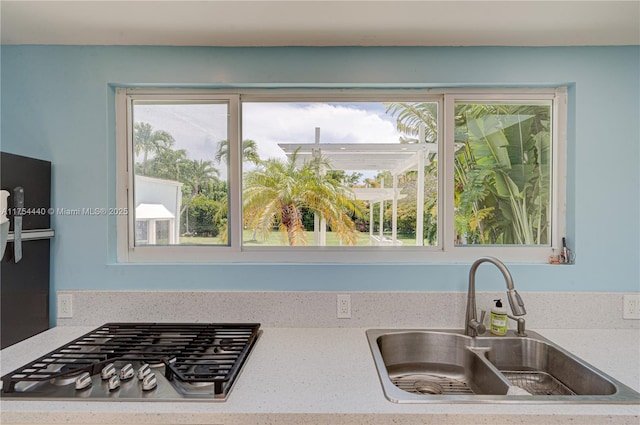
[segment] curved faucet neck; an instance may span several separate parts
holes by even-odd
[[[482,257],[474,262],[471,267],[469,274],[469,282],[465,323],[465,334],[471,336],[475,336],[479,333],[483,333],[484,326],[478,326],[476,304],[475,278],[476,272],[481,263],[488,262],[494,264],[502,273],[505,279],[509,304],[514,315],[519,316],[526,314],[522,300],[515,289],[512,277],[506,266],[498,259],[494,257]]]
[[[514,285],[512,277],[509,271],[505,265],[498,259],[494,257],[482,257],[474,262],[471,267],[469,277],[469,288],[471,291],[472,287],[475,294],[475,275],[477,270],[480,265],[485,262],[489,262],[495,265],[502,273],[505,279],[506,283],[507,289],[512,290],[514,289]]]

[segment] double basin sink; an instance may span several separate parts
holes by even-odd
[[[526,337],[519,337],[512,333],[502,337],[487,336],[469,337],[462,331],[440,330],[404,330],[374,329],[366,331],[368,340],[385,395],[391,401],[399,403],[463,402],[602,403],[640,404],[640,394],[550,341],[535,332],[529,331]]]

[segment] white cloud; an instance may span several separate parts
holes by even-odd
[[[320,143],[398,143],[399,134],[395,129],[394,120],[384,113],[384,107],[378,103],[257,103],[243,104],[243,139],[253,139],[257,144],[260,158],[285,158],[284,152],[278,147],[278,143],[315,143],[315,128],[320,127]],[[135,106],[134,120],[150,123],[154,129],[167,131],[173,135],[176,141],[175,149],[187,149],[189,159],[213,160],[219,142],[227,138],[227,122],[226,107],[219,104],[192,104],[148,105],[140,104]],[[217,164],[223,177],[227,172],[225,164]]]
[[[379,112],[365,109],[367,105],[315,103],[309,104],[283,103],[245,103],[243,109],[243,138],[256,141],[261,157],[272,157],[285,158],[284,154],[277,144],[282,143],[315,143],[315,128],[320,126],[320,143],[397,143],[400,137],[391,120],[383,118]]]

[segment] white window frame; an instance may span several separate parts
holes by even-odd
[[[444,152],[447,164],[444,178],[446,194],[453,194],[454,175],[454,146],[455,130],[454,113],[456,101],[499,102],[522,101],[545,104],[550,102],[552,107],[551,142],[552,153],[551,164],[551,231],[550,246],[521,246],[513,245],[505,246],[475,245],[455,246],[454,241],[454,230],[453,215],[444,215],[445,227],[444,252],[451,252],[456,261],[473,261],[478,258],[479,253],[495,256],[506,261],[531,262],[540,262],[547,263],[550,256],[559,254],[562,239],[566,231],[566,116],[567,92],[565,86],[551,91],[531,89],[525,93],[511,93],[500,90],[458,90],[444,95],[445,109],[444,113],[446,146]],[[454,211],[453,196],[445,196],[445,211]]]
[[[229,213],[228,218],[229,246],[135,246],[135,224],[132,216],[117,216],[117,257],[119,262],[129,263],[352,263],[451,263],[472,261],[481,256],[492,255],[509,262],[546,263],[550,255],[557,251],[566,230],[566,122],[567,92],[566,87],[553,88],[508,89],[370,89],[241,89],[237,90],[121,88],[116,88],[116,207],[134,211],[133,196],[133,157],[132,104],[137,100],[172,101],[227,101],[229,105]],[[438,246],[369,247],[283,246],[255,247],[242,246],[241,205],[242,170],[240,153],[241,139],[241,102],[269,102],[306,101],[310,102],[385,101],[433,101],[438,103],[439,118],[438,205]],[[453,219],[454,108],[456,100],[475,101],[516,101],[551,101],[553,110],[552,137],[552,230],[550,246],[496,246],[486,245],[454,246]]]

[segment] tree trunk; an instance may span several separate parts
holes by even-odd
[[[287,230],[288,240],[290,246],[293,246],[295,243],[295,236],[296,230],[301,227],[301,220],[300,213],[298,209],[295,204],[282,204],[282,223]]]

